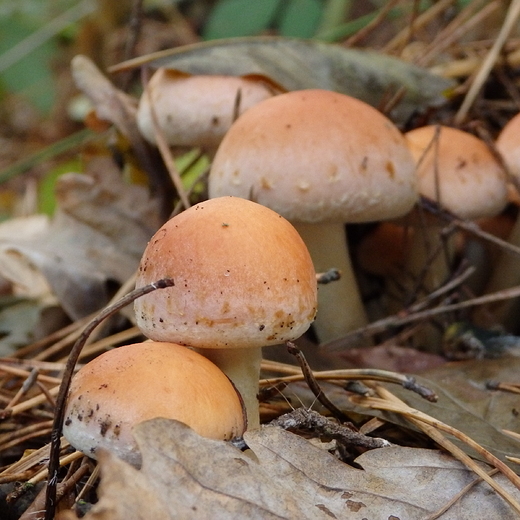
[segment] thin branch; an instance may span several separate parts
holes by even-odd
[[[340,422],[350,423],[350,419],[338,408],[330,401],[321,388],[305,358],[303,353],[291,342],[287,340],[286,345],[289,353],[295,356],[300,366],[306,382],[308,386],[320,403],[334,415]]]
[[[151,284],[134,290],[122,298],[116,303],[107,307],[93,320],[87,325],[70,352],[59,389],[57,398],[52,432],[51,436],[49,462],[48,466],[49,478],[46,489],[45,514],[45,520],[53,520],[56,506],[56,494],[59,466],[59,455],[61,443],[61,434],[64,420],[66,400],[75,366],[83,347],[94,329],[106,319],[118,312],[127,305],[136,299],[153,291],[173,286],[174,282],[170,279],[163,279]]]

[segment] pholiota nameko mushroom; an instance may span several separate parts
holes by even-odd
[[[444,126],[429,125],[406,132],[405,138],[417,164],[418,187],[420,194],[434,201],[460,218],[471,220],[494,216],[501,212],[507,202],[507,187],[505,177],[505,172],[484,141],[469,133],[458,129]],[[437,222],[430,222],[423,230],[416,228],[411,246],[411,251],[406,268],[416,278],[427,263],[428,258],[442,242],[441,229],[444,222],[440,226]],[[446,281],[450,271],[450,263],[453,259],[454,239],[446,241],[448,258],[438,255],[431,263],[423,283],[427,291],[432,291]]]
[[[359,100],[343,94],[325,90],[314,89],[289,92],[268,99],[252,107],[236,120],[224,138],[216,153],[209,176],[209,197],[231,195],[251,199],[276,211],[293,223],[308,247],[318,272],[334,267],[341,271],[341,280],[319,288],[319,309],[315,325],[320,342],[327,342],[341,337],[351,330],[365,325],[367,319],[350,262],[345,233],[345,224],[392,219],[406,214],[417,200],[414,171],[415,165],[401,133],[392,122],[374,108]]]
[[[262,347],[296,339],[306,331],[315,317],[317,302],[317,285],[312,261],[303,240],[288,221],[270,209],[250,201],[235,197],[220,197],[197,204],[168,221],[151,239],[143,255],[138,272],[136,286],[140,287],[161,278],[173,278],[175,286],[140,297],[134,304],[137,324],[146,336],[157,341],[169,341],[196,348],[215,363],[231,379],[242,396],[247,410],[248,428],[259,426],[258,400],[257,396]]]
[[[143,421],[158,417],[174,419],[184,423],[202,436],[215,439],[227,440],[241,436],[245,428],[245,417],[241,400],[229,379],[211,362],[199,354],[182,346],[170,343],[146,342],[116,348],[108,351],[86,364],[73,378],[68,396],[63,431],[65,438],[77,449],[95,459],[98,448],[103,448],[134,465],[140,465],[140,454],[132,433],[132,428]]]
[[[137,114],[137,122],[140,132],[150,142],[156,145],[156,131],[159,130],[170,145],[175,146],[201,147],[212,155],[235,118],[251,107],[279,92],[274,86],[256,77],[243,77],[212,75],[191,75],[164,68],[160,68],[153,74],[140,99]]]

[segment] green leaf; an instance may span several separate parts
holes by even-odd
[[[203,38],[207,40],[232,37],[246,36],[258,34],[269,27],[280,4],[280,0],[220,0],[211,11],[203,31]]]
[[[278,23],[279,32],[286,37],[309,38],[313,36],[320,22],[322,14],[322,3],[318,0],[291,0],[286,6],[282,16]]]
[[[291,39],[280,37],[248,37],[206,42],[172,49],[131,60],[112,68],[112,72],[125,70],[144,65],[155,67],[164,67],[192,74],[217,74],[241,76],[253,74],[263,76],[280,85],[287,90],[297,90],[311,88],[320,88],[339,92],[350,95],[378,107],[400,91],[404,95],[389,116],[396,122],[403,123],[417,110],[421,111],[433,106],[438,106],[445,102],[447,94],[455,83],[405,61],[375,51],[348,49],[338,45],[310,40]]]
[[[28,98],[35,107],[44,113],[48,113],[54,104],[55,96],[53,77],[49,62],[56,51],[56,45],[51,41],[47,41],[2,72],[0,76],[0,81],[4,89],[9,92],[23,95]],[[37,28],[22,17],[15,13],[11,17],[0,19],[0,55],[31,34]]]
[[[201,180],[202,175],[209,170],[210,160],[207,155],[201,154],[201,150],[196,148],[177,158],[175,162],[178,169],[181,175],[184,189],[188,191],[191,191],[196,194],[200,194],[205,187],[205,184]]]

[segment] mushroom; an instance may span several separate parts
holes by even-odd
[[[137,325],[146,336],[157,341],[171,341],[196,348],[217,365],[234,383],[245,403],[249,429],[260,425],[257,396],[262,347],[296,339],[306,331],[315,317],[317,285],[315,272],[305,244],[292,225],[273,211],[253,202],[234,197],[222,197],[200,203],[172,218],[152,237],[143,255],[138,272],[136,286],[140,287],[163,277],[173,278],[176,286],[143,296],[134,303]]]
[[[507,123],[499,134],[496,141],[496,148],[501,155],[514,184],[509,185],[510,202],[518,206],[518,188],[520,181],[520,114],[517,114]],[[520,265],[517,255],[502,250],[493,268],[491,277],[484,292],[491,293],[515,286],[520,283]],[[513,299],[509,299],[486,306],[481,309],[476,309],[475,316],[480,325],[490,325],[489,320],[484,317],[492,315],[495,321],[501,323],[507,328],[517,324],[517,318],[518,302]],[[512,245],[520,246],[520,218],[517,217],[507,239]]]
[[[170,145],[179,146],[200,147],[212,154],[236,117],[252,106],[280,91],[272,85],[255,77],[213,76],[207,75],[191,75],[170,69],[160,68],[153,74],[140,99],[137,114],[137,124],[142,135],[152,144],[156,144],[154,119],[152,108],[155,112],[158,127]]]
[[[341,337],[351,330],[365,325],[367,320],[350,261],[345,233],[345,223],[357,223],[390,219],[406,214],[411,209],[417,198],[414,173],[415,165],[402,135],[392,122],[371,106],[350,96],[330,91],[316,89],[289,92],[266,100],[248,110],[232,125],[217,151],[209,175],[209,197],[232,195],[254,200],[281,214],[294,224],[309,249],[317,272],[323,272],[334,266],[341,271],[341,280],[319,288],[319,309],[315,326],[319,341],[327,342]]]
[[[420,194],[433,200],[460,218],[472,220],[497,215],[507,204],[507,188],[503,169],[485,143],[473,135],[458,129],[444,126],[429,125],[415,129],[406,133],[405,138],[417,163],[417,174]],[[415,228],[406,269],[416,279],[425,266],[429,255],[441,244],[441,225],[436,221],[429,220],[424,229]],[[454,240],[447,240],[448,259],[439,254],[429,268],[423,284],[428,292],[443,284],[449,275],[455,244]]]
[[[146,420],[158,417],[174,419],[186,424],[199,434],[208,438],[226,440],[241,436],[245,428],[245,419],[241,399],[227,377],[211,362],[199,354],[182,346],[170,343],[145,342],[112,349],[99,356],[81,368],[72,380],[67,401],[63,433],[70,444],[90,457],[96,458],[97,449],[104,448],[137,467],[140,463],[140,454],[132,433],[133,427]]]

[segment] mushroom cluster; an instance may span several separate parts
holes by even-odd
[[[241,399],[228,378],[211,362],[195,352],[182,346],[170,343],[146,342],[120,347],[107,351],[82,367],[72,380],[68,398],[63,431],[64,435],[73,446],[94,459],[99,448],[104,448],[137,467],[140,463],[140,454],[132,433],[133,427],[143,421],[158,417],[173,419],[185,423],[202,436],[219,440],[228,440],[242,435],[246,424]]]
[[[136,320],[143,333],[153,341],[113,349],[90,362],[74,377],[68,397],[64,433],[72,445],[93,457],[100,446],[137,465],[140,457],[130,430],[138,423],[154,417],[165,417],[182,421],[202,435],[218,439],[228,439],[242,434],[245,429],[259,427],[259,406],[257,398],[262,347],[296,339],[306,331],[314,319],[317,305],[316,274],[306,246],[292,225],[274,211],[253,202],[233,197],[222,197],[198,204],[169,220],[151,239],[141,259],[136,285],[141,287],[162,278],[173,278],[175,286],[143,296],[135,301]]]
[[[262,346],[276,345],[300,337],[314,320],[317,308],[317,289],[316,276],[310,255],[301,237],[288,221],[273,211],[259,204],[236,197],[220,197],[197,204],[168,221],[151,239],[143,255],[136,284],[138,288],[165,277],[175,280],[175,286],[143,296],[134,304],[137,323],[143,334],[156,341],[169,341],[196,348],[223,370],[234,383],[245,403],[249,429],[259,426],[259,416],[257,395]]]

